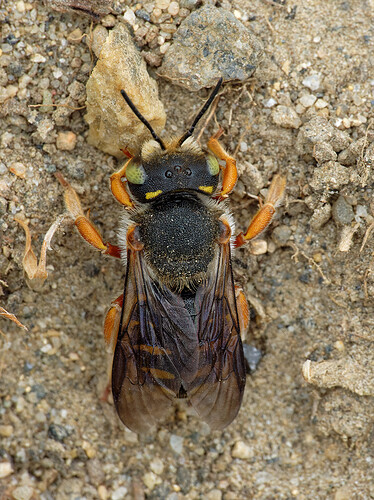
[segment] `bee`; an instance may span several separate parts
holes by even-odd
[[[65,189],[65,202],[79,232],[86,241],[103,253],[121,259],[126,268],[123,294],[112,302],[104,323],[104,335],[112,357],[111,383],[115,407],[122,422],[134,432],[148,433],[163,421],[177,399],[187,399],[199,416],[213,429],[222,429],[233,421],[241,406],[246,379],[245,363],[241,338],[249,323],[248,305],[241,289],[234,285],[231,256],[232,250],[255,238],[269,225],[283,196],[286,180],[278,175],[274,177],[265,200],[245,232],[234,236],[234,222],[226,200],[237,180],[236,160],[228,155],[217,139],[224,133],[221,128],[207,143],[208,152],[204,152],[192,135],[197,124],[216,96],[222,83],[221,78],[186,133],[168,141],[162,140],[140,113],[124,90],[120,91],[126,102],[151,133],[152,138],[141,145],[139,154],[134,156],[125,151],[128,158],[123,167],[110,177],[112,194],[126,209],[119,225],[119,245],[105,244],[98,231],[83,212],[77,195],[69,183],[58,176]]]

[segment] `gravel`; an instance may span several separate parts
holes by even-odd
[[[85,245],[67,219],[62,222],[47,253],[48,278],[39,292],[28,287],[23,274],[24,233],[14,220],[15,215],[28,221],[33,252],[38,259],[43,238],[51,225],[64,212],[63,193],[53,173],[60,171],[79,193],[83,207],[107,241],[115,243],[121,211],[108,189],[109,175],[122,165],[122,160],[99,149],[99,141],[87,142],[89,129],[85,119],[86,85],[109,33],[122,28],[128,32],[132,51],[145,60],[168,116],[164,137],[185,132],[199,109],[208,91],[190,92],[221,77],[220,64],[214,70],[180,47],[181,58],[185,53],[187,81],[183,81],[172,55],[185,22],[194,29],[194,49],[204,40],[196,20],[201,19],[201,1],[169,1],[160,7],[155,1],[123,2],[91,2],[92,12],[79,10],[80,0],[53,0],[46,2],[4,1],[0,10],[3,40],[0,50],[0,305],[29,327],[26,333],[8,319],[0,318],[0,437],[0,497],[67,500],[74,498],[100,499],[235,500],[239,498],[332,498],[336,500],[373,497],[372,473],[373,393],[372,329],[374,286],[372,255],[374,133],[372,127],[374,105],[370,32],[372,13],[370,4],[353,0],[345,2],[306,2],[222,1],[219,8],[204,3],[216,13],[211,25],[219,19],[230,20],[248,35],[251,68],[236,79],[230,78],[244,65],[226,27],[212,31],[212,45],[239,56],[232,68],[223,57],[226,81],[210,123],[200,122],[202,146],[221,124],[225,133],[220,139],[228,153],[235,156],[241,178],[229,200],[237,232],[247,227],[275,173],[287,175],[287,194],[271,227],[255,244],[232,252],[235,282],[242,287],[249,303],[250,327],[245,340],[263,354],[259,365],[248,377],[242,408],[233,424],[222,432],[213,432],[185,405],[177,406],[168,421],[150,436],[133,434],[119,422],[110,399],[101,401],[108,379],[102,322],[110,302],[122,292],[124,267]],[[117,91],[132,82],[131,70],[124,79],[120,69],[127,58],[113,53],[102,91],[114,83],[112,131],[106,138],[116,156],[119,147],[138,147],[138,143],[120,141],[117,120],[126,119],[126,106]],[[290,110],[297,129],[273,122],[273,114],[280,106]],[[157,107],[157,94],[146,95],[147,85],[135,88],[141,106]],[[58,149],[57,137],[70,132],[77,137],[73,150]],[[307,359],[312,362],[313,377],[304,382],[300,370]],[[159,71],[167,59],[175,66],[161,75]]]

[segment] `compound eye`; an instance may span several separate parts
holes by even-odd
[[[207,164],[210,175],[215,176],[219,174],[220,168],[217,158],[214,156],[209,154],[207,158]]]
[[[125,175],[127,179],[130,183],[140,185],[144,184],[145,181],[147,177],[147,175],[142,165],[133,161],[127,166],[126,170]]]

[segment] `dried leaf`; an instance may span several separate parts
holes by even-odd
[[[47,250],[51,250],[50,243],[55,232],[61,223],[65,216],[63,215],[58,217],[56,221],[54,222],[45,235],[41,249],[39,262],[39,264],[31,246],[31,234],[27,223],[23,220],[15,217],[15,220],[21,225],[25,232],[26,237],[25,250],[23,260],[23,267],[29,280],[36,285],[42,285],[47,277],[48,275],[46,268],[46,256]]]
[[[14,314],[10,313],[0,306],[0,316],[10,320],[17,324],[17,326],[18,326],[26,330],[27,332],[28,328],[20,322]]]

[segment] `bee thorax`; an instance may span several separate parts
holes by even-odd
[[[179,193],[162,200],[162,203],[156,202],[140,216],[139,225],[140,237],[144,245],[144,249],[147,262],[160,281],[175,289],[192,286],[196,283],[205,278],[209,265],[214,258],[215,250],[220,232],[220,228],[217,214],[212,212],[208,206],[196,196],[185,193]]]

